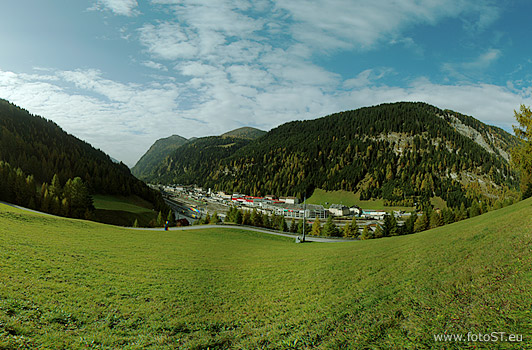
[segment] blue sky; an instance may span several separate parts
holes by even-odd
[[[306,0],[142,0],[19,0],[2,3],[0,14],[0,96],[34,113],[53,120],[66,130],[132,166],[156,139],[176,134],[189,138],[219,134],[241,126],[252,126],[267,130],[291,120],[312,119],[339,111],[396,101],[422,101],[470,115],[509,131],[514,121],[513,112],[521,103],[532,105],[532,26],[529,19],[532,9],[530,1],[454,0]]]

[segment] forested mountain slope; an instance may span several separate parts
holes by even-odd
[[[153,168],[160,163],[170,154],[185,143],[187,142],[187,139],[178,135],[174,135],[157,140],[143,156],[139,160],[131,170],[131,171],[137,178],[141,179],[149,175]]]
[[[0,175],[3,186],[0,186],[0,194],[4,200],[15,201],[19,204],[27,206],[30,199],[35,195],[32,202],[38,202],[45,193],[28,193],[44,183],[52,184],[52,180],[57,174],[54,187],[63,186],[70,180],[79,177],[88,188],[89,193],[96,193],[128,196],[132,194],[138,195],[154,204],[156,208],[166,207],[159,194],[153,191],[144,183],[133,176],[126,165],[113,162],[110,157],[103,152],[94,148],[89,144],[65,132],[55,123],[38,116],[32,115],[27,111],[16,106],[4,100],[0,100],[0,161],[2,165]],[[61,194],[57,194],[61,201]]]
[[[288,122],[272,130],[262,137],[241,147],[235,147],[204,164],[201,173],[187,173],[187,163],[199,161],[185,157],[177,152],[160,165],[153,180],[164,182],[193,183],[218,190],[235,191],[257,195],[265,194],[309,196],[316,187],[328,190],[346,190],[360,193],[361,199],[383,198],[390,204],[413,204],[433,196],[442,196],[450,206],[470,205],[472,200],[484,197],[489,201],[503,197],[517,185],[518,178],[509,166],[508,153],[517,143],[517,139],[499,128],[486,125],[471,117],[423,103],[401,102],[343,112],[313,120]]]

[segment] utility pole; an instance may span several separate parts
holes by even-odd
[[[305,236],[306,218],[306,194],[304,197],[304,209],[303,226],[303,233],[301,243],[305,242]]]

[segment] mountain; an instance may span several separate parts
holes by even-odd
[[[220,136],[225,137],[227,137],[240,138],[253,140],[261,137],[265,135],[267,132],[262,130],[250,127],[243,127],[225,133]]]
[[[155,166],[160,163],[170,154],[185,143],[187,142],[187,139],[178,135],[173,135],[169,137],[157,140],[143,156],[139,160],[131,170],[136,177],[140,179],[144,178],[149,175],[153,168]]]
[[[217,167],[221,159],[225,159],[231,156],[238,150],[252,142],[250,139],[237,137],[223,136],[211,136],[207,137],[198,138],[181,146],[153,169],[151,174],[143,178],[147,181],[161,183],[174,183],[185,184],[198,183],[197,180],[210,175],[211,170]]]
[[[84,185],[89,193],[130,196],[137,195],[153,204],[157,210],[166,208],[161,196],[131,174],[129,168],[122,163],[116,163],[102,151],[94,148],[89,144],[65,132],[55,123],[38,116],[31,115],[29,112],[14,105],[5,100],[0,100],[0,199],[41,210],[41,201],[49,191],[51,204],[55,201],[57,207],[62,199],[71,199],[66,197],[68,180],[77,189]],[[40,192],[35,188],[43,186]],[[77,176],[81,180],[74,181]]]
[[[213,156],[226,156],[229,152],[233,152],[240,147],[247,143],[247,141],[254,140],[266,134],[266,132],[252,127],[243,127],[225,133],[219,136],[214,136],[199,138],[193,137],[188,140],[180,136],[174,135],[170,137],[157,140],[141,158],[132,169],[132,173],[140,179],[151,181],[156,178],[160,181],[159,177],[163,175],[165,179],[169,179],[159,171],[155,175],[156,168],[165,162],[165,158],[173,154],[181,153],[182,155],[176,155],[176,161],[187,168],[186,172],[202,173],[205,167],[199,162],[188,163],[186,159],[192,159],[199,160],[198,156],[204,161],[204,155],[194,153],[202,150],[212,153],[207,156],[210,162],[219,159]],[[191,143],[190,147],[183,149],[179,149],[186,143]],[[189,178],[194,177],[193,173],[192,175],[179,180],[184,181]],[[219,147],[225,147],[221,155]]]
[[[232,147],[197,168],[202,170],[195,174],[186,164],[201,163],[198,150],[184,158],[178,151],[161,163],[151,180],[164,182],[191,183],[219,190],[240,192],[256,195],[266,194],[308,196],[317,188],[328,190],[344,190],[360,193],[360,199],[383,198],[387,204],[406,205],[428,201],[429,197],[440,196],[451,206],[468,205],[477,198],[492,201],[509,194],[518,185],[518,177],[511,169],[508,161],[511,148],[517,145],[517,139],[502,129],[486,125],[471,117],[423,103],[400,102],[338,113],[314,120],[288,122],[276,128],[259,138],[239,147]]]

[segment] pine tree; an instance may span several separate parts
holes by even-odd
[[[397,222],[393,213],[388,213],[390,214],[385,215],[383,224],[382,228],[383,234],[383,236],[387,237],[390,236],[394,236],[398,235],[398,231]]]
[[[211,219],[211,223],[213,224],[217,224],[220,223],[221,220],[220,219],[217,212],[215,211]]]
[[[329,216],[325,225],[324,226],[322,231],[323,235],[332,237],[336,237],[340,235],[340,232],[335,224],[334,224],[332,216]]]
[[[298,228],[299,224],[298,226],[298,220],[294,219],[291,220],[290,228],[290,232],[293,233],[297,233]]]
[[[319,218],[318,219],[317,217],[312,226],[311,232],[310,234],[314,236],[320,236],[321,234],[321,224]]]
[[[52,198],[54,197],[61,198],[62,194],[62,189],[58,174],[54,174],[51,185],[49,187],[50,194]]]
[[[365,225],[361,235],[361,239],[364,240],[372,239],[374,238],[373,233],[369,228],[368,225]]]
[[[351,225],[348,223],[347,223],[343,226],[342,233],[343,237],[348,238],[349,236],[350,238],[352,234]]]
[[[481,210],[479,204],[476,200],[473,200],[471,207],[469,209],[469,217],[471,218],[477,216],[481,214]]]
[[[436,211],[433,211],[430,218],[430,228],[435,228],[443,225],[444,223],[443,219],[440,213]]]
[[[408,218],[407,218],[403,227],[402,233],[405,234],[411,234],[415,232],[414,229],[415,222],[417,218],[417,216],[415,212],[412,212]]]
[[[378,223],[375,231],[374,234],[375,239],[376,238],[380,238],[384,237],[384,232],[382,226],[379,224]]]
[[[168,225],[172,227],[175,226],[175,215],[173,211],[174,210],[169,210],[168,213],[166,220],[167,222],[168,220]]]
[[[243,213],[242,224],[245,225],[252,225],[251,219],[251,215],[249,211],[245,211],[244,215]]]
[[[162,214],[162,213],[160,210],[159,212],[156,220],[156,224],[158,227],[162,227],[164,224],[164,220]]]
[[[234,218],[234,222],[239,225],[243,224],[243,216],[242,211],[238,209],[239,210],[236,210]]]
[[[448,208],[444,208],[442,211],[442,216],[444,224],[449,224],[455,222],[455,216],[454,212],[450,209]]]
[[[288,231],[288,227],[286,221],[284,217],[281,217],[279,225],[279,231],[283,232],[287,232]]]
[[[414,224],[414,232],[419,232],[423,231],[427,229],[429,224],[429,221],[426,214],[424,212],[423,215],[417,217],[417,218]]]

